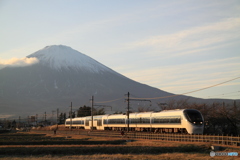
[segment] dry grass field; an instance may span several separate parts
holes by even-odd
[[[213,144],[207,143],[196,143],[176,142],[172,142],[156,140],[133,140],[118,138],[111,138],[76,135],[69,135],[59,134],[55,135],[51,134],[44,135],[32,132],[28,133],[4,134],[0,135],[0,159],[9,160],[39,160],[46,159],[63,160],[67,159],[100,160],[98,159],[116,160],[127,159],[125,160],[153,159],[160,160],[158,159],[171,160],[180,159],[187,160],[218,159],[223,160],[232,159],[239,159],[240,157],[230,157],[224,156],[210,157],[210,146]],[[240,155],[240,147],[235,147],[223,146],[223,148],[220,152],[238,152]],[[70,136],[72,138],[66,138],[66,136]]]

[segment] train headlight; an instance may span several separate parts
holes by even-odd
[[[196,124],[196,122],[192,122],[195,124]]]
[[[201,125],[203,122],[200,122]]]

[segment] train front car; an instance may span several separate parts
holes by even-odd
[[[183,122],[186,127],[187,132],[190,134],[203,134],[204,126],[204,120],[202,115],[198,110],[192,109],[185,109],[184,111],[183,109],[184,121],[186,122]]]

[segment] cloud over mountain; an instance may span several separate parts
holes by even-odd
[[[28,58],[27,57],[23,58],[14,58],[7,60],[1,60],[0,58],[0,69],[6,67],[22,67],[32,65],[38,63],[39,61],[36,57],[32,57]]]

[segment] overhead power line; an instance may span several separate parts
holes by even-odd
[[[133,99],[161,99],[173,97],[184,95],[200,91],[214,87],[227,83],[231,81],[233,81],[240,78],[240,77],[236,77],[236,78],[231,79],[217,84],[206,87],[199,89],[184,93],[180,94],[173,95],[169,96],[160,97],[146,98],[138,98],[130,97]]]
[[[235,96],[239,96],[240,94],[236,94],[232,95],[228,95],[223,97],[230,97]],[[230,98],[233,99],[237,99],[235,98]]]
[[[218,94],[214,95],[206,96],[208,98],[213,97],[220,96],[220,97],[228,95],[226,96],[232,96],[233,94],[236,95],[240,94],[240,91],[234,91],[236,92],[231,92]],[[239,94],[234,94],[237,93]]]
[[[117,99],[105,101],[95,102],[96,103],[108,103],[116,101],[122,99],[124,99],[124,97],[122,97]]]

